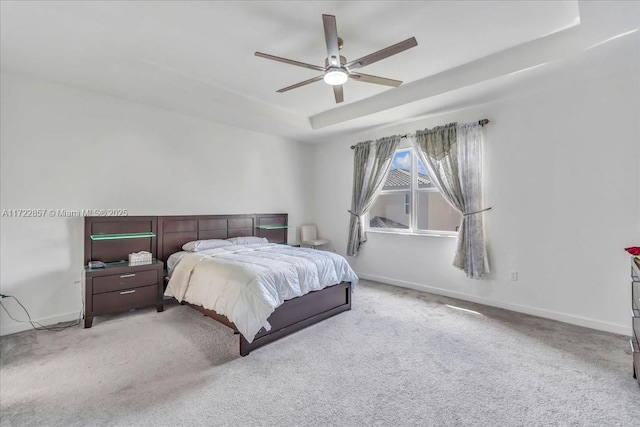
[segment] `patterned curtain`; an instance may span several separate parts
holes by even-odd
[[[401,136],[392,136],[379,139],[374,142],[370,141],[358,143],[354,149],[354,171],[352,204],[350,212],[351,216],[348,240],[347,255],[356,256],[362,243],[366,242],[366,236],[362,222],[362,216],[368,212],[382,188],[392,159],[400,141]]]
[[[482,212],[488,209],[482,209],[482,137],[481,128],[478,123],[461,124],[453,123],[448,125],[416,132],[415,143],[431,178],[446,200],[463,216],[459,230],[456,254],[452,265],[465,271],[469,278],[479,279],[489,271],[484,234]]]

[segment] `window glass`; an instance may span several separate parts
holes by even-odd
[[[411,189],[412,153],[410,149],[399,150],[395,153],[382,190],[375,202],[369,213],[369,224],[371,228],[409,229],[411,216]]]
[[[417,155],[410,149],[400,149],[395,153],[382,190],[368,214],[370,229],[385,229],[385,231],[447,231],[456,232],[460,224],[461,216],[456,210],[452,208],[432,182],[424,165]]]

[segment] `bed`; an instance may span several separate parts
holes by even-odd
[[[342,312],[351,309],[351,293],[358,279],[344,258],[334,253],[304,248],[295,248],[287,245],[288,217],[285,213],[259,215],[226,215],[158,217],[158,258],[168,266],[168,280],[165,295],[170,296],[233,329],[239,336],[240,355],[245,356],[255,349]],[[188,242],[222,240],[233,238],[230,245],[191,252],[183,251],[182,247]]]

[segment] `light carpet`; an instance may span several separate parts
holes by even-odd
[[[353,309],[255,351],[245,358],[238,356],[238,339],[230,330],[186,306],[171,304],[160,314],[153,308],[95,319],[93,329],[74,328],[59,332],[28,331],[0,338],[0,426],[452,426],[640,426],[640,388],[632,376],[631,358],[626,337],[466,302],[362,280],[353,296]]]

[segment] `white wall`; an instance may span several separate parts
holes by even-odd
[[[308,221],[307,161],[311,148],[303,144],[181,115],[103,95],[70,88],[3,71],[1,75],[1,209],[69,209],[110,208],[127,209],[130,215],[208,214],[287,212],[291,226],[297,226]],[[77,318],[81,308],[81,276],[83,260],[83,218],[17,218],[1,217],[1,292],[18,298],[27,308],[34,319],[46,324]],[[2,310],[0,333],[6,334],[31,327],[27,324],[16,324]],[[3,303],[17,319],[27,319],[14,300],[4,298]],[[297,240],[297,228],[291,228],[289,240]]]
[[[629,259],[622,248],[640,244],[640,199],[637,189],[640,185],[640,51],[637,33],[591,49],[569,60],[535,70],[532,79],[522,72],[520,83],[506,96],[489,103],[376,131],[339,139],[315,147],[316,181],[314,211],[320,233],[333,241],[338,251],[345,254],[351,199],[353,156],[349,146],[360,141],[427,128],[455,121],[466,122],[487,118],[492,121],[485,129],[486,206],[494,207],[485,216],[492,273],[487,280],[473,281],[451,266],[456,238],[394,235],[371,232],[358,257],[348,258],[361,277],[461,298],[618,333],[630,333],[629,306],[630,302]],[[512,269],[519,272],[519,281],[509,281]]]

